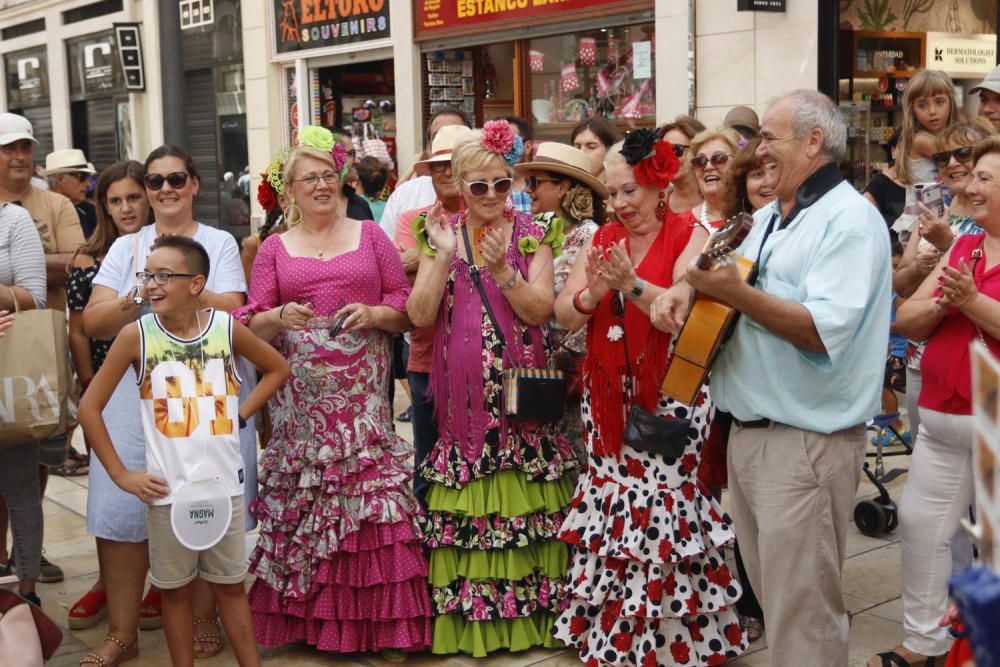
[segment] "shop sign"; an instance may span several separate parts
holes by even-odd
[[[434,38],[456,33],[478,33],[511,25],[505,27],[521,27],[526,19],[533,19],[532,24],[559,22],[564,22],[570,17],[576,19],[623,11],[629,6],[648,9],[654,3],[632,0],[415,0],[415,36],[417,40]]]
[[[939,70],[954,74],[971,74],[984,75],[990,72],[997,64],[996,35],[960,35],[952,33],[943,33],[927,32],[926,37],[926,54],[927,68]]]
[[[114,26],[121,66],[125,77],[125,89],[144,92],[145,88],[143,62],[140,35],[140,23],[115,23]]]
[[[67,41],[70,84],[70,93],[75,96],[82,96],[113,91],[121,87],[121,77],[114,48],[115,39],[113,31],[101,33]]]
[[[390,37],[390,0],[273,0],[276,52],[280,54],[386,38]]]
[[[47,76],[47,60],[45,47],[41,47],[8,54],[5,57],[5,67],[7,76],[8,102],[9,107],[28,107],[37,106],[48,102]]]
[[[737,11],[755,11],[782,12],[786,12],[786,0],[737,0]]]

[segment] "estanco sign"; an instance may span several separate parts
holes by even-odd
[[[276,53],[281,54],[357,42],[386,38],[390,36],[389,18],[390,14],[389,0],[272,0],[275,31]]]
[[[415,36],[417,40],[434,38],[457,34],[477,33],[506,28],[523,27],[529,19],[531,24],[550,23],[610,14],[636,9],[652,9],[654,3],[650,0],[414,0]]]

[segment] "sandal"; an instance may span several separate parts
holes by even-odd
[[[214,647],[206,651],[198,651],[196,647],[194,653],[194,657],[198,659],[209,658],[218,654],[223,649],[223,637],[221,633],[221,628],[217,619],[203,619],[194,621],[195,631],[198,625],[213,624],[218,631],[206,633],[195,633],[194,638],[194,644],[208,644]]]
[[[919,665],[922,667],[943,667],[948,654],[940,656],[927,656],[923,662],[913,663],[908,662],[905,658],[896,651],[892,650],[887,652],[879,653],[875,657],[881,659],[881,667],[915,667]]]
[[[380,656],[386,661],[395,664],[403,664],[407,659],[407,653],[399,649],[385,648],[387,649],[381,649]]]
[[[89,475],[89,464],[85,461],[81,462],[77,461],[73,461],[69,459],[59,466],[50,468],[51,474],[63,477],[77,477]]]
[[[114,667],[138,656],[138,644],[136,640],[131,646],[127,646],[122,640],[110,634],[104,638],[104,642],[111,642],[119,648],[120,652],[118,656],[111,661],[96,653],[90,652],[80,661],[79,665],[95,665],[98,667]]]
[[[162,600],[160,591],[151,587],[144,598],[141,603],[140,611],[139,628],[142,630],[155,630],[162,627]]]
[[[93,627],[106,618],[108,614],[106,592],[90,590],[73,605],[68,615],[68,625],[71,630],[81,630]]]
[[[739,615],[739,621],[741,626],[748,636],[748,640],[752,643],[758,641],[763,635],[763,623],[761,620],[751,616]]]

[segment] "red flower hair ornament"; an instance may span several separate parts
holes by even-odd
[[[620,151],[629,165],[633,167],[636,182],[640,185],[664,189],[673,181],[679,169],[680,165],[672,144],[660,138],[655,130],[643,128],[632,131],[626,138]]]

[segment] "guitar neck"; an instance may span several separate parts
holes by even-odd
[[[695,262],[695,267],[701,270],[706,270],[710,269],[712,265],[712,261],[707,254],[702,253],[698,257]]]

